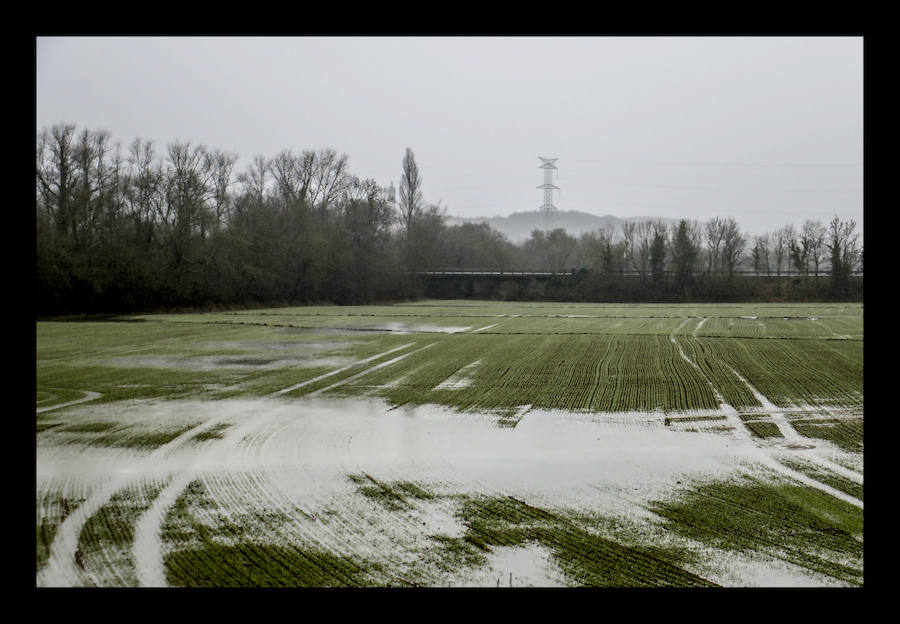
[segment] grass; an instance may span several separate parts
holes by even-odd
[[[743,422],[745,427],[750,431],[753,436],[764,439],[773,438],[784,438],[783,434],[777,424],[766,419],[772,418],[767,414],[757,414],[741,414],[740,417]]]
[[[807,419],[801,418],[790,421],[797,432],[806,437],[825,440],[833,443],[845,451],[854,452],[862,452],[864,440],[864,424],[862,418],[822,419]]]
[[[349,474],[347,478],[357,486],[357,492],[370,499],[379,503],[390,511],[409,510],[412,506],[407,499],[411,498],[421,500],[433,500],[434,495],[413,482],[407,481],[400,481],[389,483],[380,481],[368,474]]]
[[[64,443],[86,443],[93,446],[104,447],[144,449],[153,449],[163,446],[196,426],[197,422],[180,425],[159,426],[150,429],[145,426],[139,426],[126,423],[97,422],[78,423],[57,428],[46,425],[42,431],[52,430],[64,436],[56,439]],[[217,433],[207,434],[206,438],[215,437]],[[201,438],[201,434],[194,439]]]
[[[161,488],[160,484],[142,484],[128,487],[118,492],[86,522],[79,537],[79,548],[85,567],[107,575],[114,572],[114,580],[108,582],[122,586],[138,586],[138,579],[134,567],[132,548],[134,540],[134,528],[141,515],[149,508],[153,499]]]
[[[170,510],[163,524],[161,537],[171,547],[164,560],[167,582],[176,587],[349,587],[371,585],[370,575],[378,570],[378,566],[355,560],[311,547],[269,543],[249,537],[252,533],[240,524],[240,517],[233,518],[227,514],[218,514],[220,522],[212,526],[202,521],[197,513],[198,509],[215,512],[217,504],[209,498],[202,481],[196,480],[189,485]]]
[[[167,582],[176,587],[358,587],[367,585],[368,569],[354,561],[328,552],[249,542],[231,545],[220,544],[208,538],[202,547],[176,551],[166,556]]]
[[[40,409],[83,398],[88,390],[102,394],[92,401],[36,415],[37,442],[154,449],[198,425],[189,419],[162,423],[132,423],[125,408],[108,422],[91,412],[92,405],[127,401],[263,397],[305,383],[279,398],[286,401],[316,392],[328,397],[378,396],[393,406],[434,403],[459,410],[495,414],[499,426],[514,428],[526,406],[596,413],[633,411],[658,412],[670,424],[694,424],[708,432],[732,430],[723,415],[690,415],[720,408],[716,393],[740,412],[745,427],[759,439],[777,439],[782,435],[740,376],[787,414],[799,435],[827,441],[852,455],[863,452],[863,318],[860,304],[795,304],[639,305],[431,301],[386,306],[321,306],[208,314],[143,316],[143,323],[85,322],[37,322],[36,327],[36,404]],[[558,509],[544,509],[510,497],[467,494],[458,499],[462,535],[428,534],[426,558],[447,573],[484,565],[495,548],[537,545],[547,550],[571,584],[582,586],[707,586],[702,564],[683,543],[781,560],[851,585],[862,584],[862,511],[816,490],[748,479],[700,486],[676,498],[649,504],[670,539],[663,545],[638,535],[610,532],[603,522]],[[428,579],[412,565],[394,569],[373,561],[353,560],[310,543],[283,543],[263,537],[292,521],[279,510],[219,510],[200,481],[193,482],[171,509],[163,525],[166,573],[172,584],[184,586],[348,586],[393,584],[401,577]],[[87,563],[109,556],[126,570],[131,527],[148,503],[147,492],[119,491],[85,526],[80,553]],[[440,498],[417,480],[377,480],[361,469],[348,477],[359,495],[404,518]],[[38,502],[37,566],[45,565],[57,526],[71,511],[47,491]],[[797,460],[790,467],[862,500],[862,485]],[[192,438],[199,443],[223,438],[229,426],[224,423]],[[456,374],[467,378],[465,388],[440,387]],[[388,333],[373,330],[390,326],[423,333]],[[466,328],[458,333],[442,333],[441,328]]]
[[[59,525],[85,500],[80,498],[73,498],[56,491],[40,494],[36,500],[38,512],[36,516],[37,523],[36,528],[36,569],[39,570],[46,565],[50,555],[50,547],[56,535]]]
[[[604,537],[578,524],[562,513],[543,509],[511,497],[492,497],[488,498],[470,498],[465,501],[459,514],[466,526],[465,536],[455,539],[441,538],[439,542],[447,555],[462,565],[483,562],[486,554],[496,547],[514,547],[535,543],[549,550],[562,571],[573,585],[585,587],[709,587],[715,584],[681,567],[680,551],[623,544]]]
[[[807,475],[816,480],[843,492],[860,500],[864,500],[864,486],[863,484],[827,470],[816,464],[799,460],[779,459],[781,463],[792,469]]]
[[[815,489],[793,485],[770,485],[754,479],[736,483],[714,483],[698,487],[674,501],[656,501],[649,508],[661,517],[667,530],[716,548],[748,554],[755,553],[784,561],[853,585],[861,585],[863,576],[862,557],[863,511]]]
[[[519,405],[587,411],[663,410],[667,412],[718,408],[714,388],[736,409],[760,407],[748,388],[730,371],[731,367],[774,403],[781,406],[829,401],[836,405],[862,407],[862,307],[854,304],[788,305],[677,305],[517,304],[502,302],[436,302],[387,306],[320,306],[224,313],[144,316],[142,323],[37,322],[37,392],[43,401],[58,400],[87,389],[102,393],[99,402],[133,399],[209,399],[264,396],[334,371],[336,367],[317,364],[317,357],[339,356],[358,361],[411,342],[410,352],[429,343],[435,346],[351,380],[365,368],[351,368],[288,394],[299,397],[347,381],[326,393],[345,396],[376,394],[395,405],[437,403],[465,410],[513,414]],[[427,333],[331,332],[335,326],[362,329],[389,324],[423,328]],[[466,390],[436,388],[444,381],[475,361]],[[280,353],[311,354],[308,360],[279,366],[271,354],[275,347]],[[218,355],[224,364],[201,370],[176,365]],[[460,333],[445,334],[433,330],[442,327],[471,328]],[[269,362],[272,366],[236,366],[241,362]],[[700,370],[680,357],[682,349]],[[172,365],[151,365],[153,358]],[[326,336],[326,349],[318,348]]]

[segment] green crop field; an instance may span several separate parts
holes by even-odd
[[[215,313],[125,316],[100,322],[37,322],[36,329],[37,582],[38,586],[817,586],[863,585],[863,306],[859,304],[568,304],[467,301],[425,301],[381,306],[315,306]]]

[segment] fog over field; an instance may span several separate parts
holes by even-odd
[[[187,140],[240,155],[239,171],[259,155],[269,158],[281,151],[329,148],[348,155],[351,170],[384,186],[399,186],[404,149],[413,148],[423,173],[423,195],[457,218],[492,217],[539,209],[543,204],[541,158],[557,158],[552,202],[559,209],[624,218],[642,216],[705,221],[715,216],[733,216],[752,235],[809,219],[863,221],[863,38],[859,36],[655,37],[445,37],[38,37],[36,63],[36,129],[62,122],[108,131],[125,147],[138,136],[162,145]]]
[[[37,36],[35,40],[35,586],[48,587],[507,587],[862,587],[864,583],[864,391],[863,36],[463,36]]]

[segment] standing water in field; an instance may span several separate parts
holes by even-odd
[[[200,518],[216,509],[208,519],[245,529],[257,539],[278,544],[309,544],[351,559],[378,561],[403,544],[412,544],[403,558],[424,583],[482,584],[501,567],[527,566],[506,571],[523,584],[556,585],[566,582],[553,557],[535,543],[531,550],[483,561],[477,566],[444,573],[416,569],[417,550],[466,537],[466,521],[460,515],[459,497],[512,497],[536,508],[587,512],[621,523],[655,523],[645,504],[669,496],[690,483],[729,478],[763,457],[761,448],[729,435],[680,431],[663,425],[661,416],[647,413],[594,414],[530,409],[514,428],[499,427],[495,415],[462,413],[435,406],[392,408],[379,400],[309,398],[297,400],[282,399],[112,403],[98,406],[69,408],[68,420],[123,423],[134,432],[176,430],[180,424],[196,427],[165,447],[116,449],[82,443],[92,434],[59,432],[41,439],[37,451],[38,497],[54,492],[85,492],[95,511],[108,504],[117,490],[151,481],[169,486],[145,506],[155,517],[134,517],[138,531],[130,564],[164,585],[166,555],[178,549],[166,520],[190,481],[201,483],[210,502],[198,511]],[[75,542],[59,542],[38,582],[48,585],[71,585],[72,577],[56,572],[53,561],[74,555]],[[247,519],[264,510],[271,520],[258,526]],[[110,488],[110,474],[119,480]],[[65,529],[78,534],[79,525]],[[159,508],[162,494],[167,508]]]

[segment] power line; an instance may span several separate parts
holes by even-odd
[[[718,162],[720,163],[655,161],[600,160],[596,159],[586,159],[569,158],[565,160],[573,162],[606,164],[623,165],[671,166],[680,167],[735,167],[762,168],[771,167],[775,168],[802,167],[812,168],[819,167],[864,167],[862,163],[734,163]]]
[[[599,181],[590,181],[595,184],[601,184],[615,186],[680,190],[726,191],[749,192],[776,192],[799,193],[861,193],[863,189],[781,189],[726,187],[715,187],[684,185],[667,185],[632,183],[621,183],[598,180]]]
[[[593,187],[600,185],[609,186],[679,190],[717,191],[740,192],[785,193],[843,193],[847,194],[862,193],[864,189],[779,189],[754,187],[728,187],[654,184],[614,182],[602,180],[590,179],[592,180],[578,180],[577,186],[585,184]],[[473,186],[462,188],[441,189],[445,192],[463,191],[478,192],[488,190],[501,190],[505,188],[516,189],[517,185],[497,185],[478,187]],[[559,188],[550,184],[549,188],[542,185],[536,188],[544,188],[546,193]],[[556,209],[551,203],[552,199],[545,198],[545,207],[549,203],[551,209]]]

